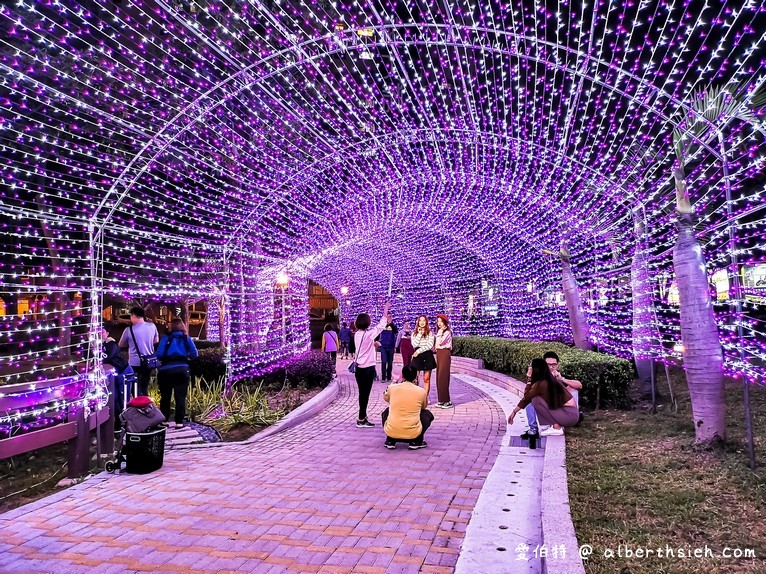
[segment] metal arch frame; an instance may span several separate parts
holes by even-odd
[[[276,52],[251,64],[222,80],[191,102],[166,123],[142,148],[129,162],[107,192],[92,216],[95,231],[94,240],[98,240],[110,218],[123,199],[156,158],[192,126],[230,98],[273,76],[295,68],[308,61],[312,61],[347,51],[345,46],[323,51],[289,63],[251,80],[245,85],[219,99],[212,102],[162,144],[159,148],[131,178],[126,177],[138,161],[147,157],[145,153],[184,117],[190,117],[211,95],[237,79],[247,75],[252,69],[298,50],[317,45],[336,36],[330,32],[325,35],[307,40]],[[641,100],[584,72],[584,66],[575,69],[538,57],[492,46],[453,41],[409,40],[402,39],[382,42],[371,42],[368,46],[411,45],[437,45],[470,48],[477,48],[533,61],[557,68],[563,72],[576,76],[581,76],[611,92],[617,93],[669,122],[670,118]],[[600,59],[554,43],[508,31],[475,26],[460,25],[456,27],[477,32],[492,33],[561,49],[613,70],[635,81],[640,85],[662,95],[703,122],[711,123],[693,109],[662,89],[628,72],[604,62]],[[415,27],[420,31],[430,28],[453,28],[453,26],[434,24],[386,24],[372,27],[377,30],[385,30]],[[107,202],[115,193],[117,187],[127,180],[128,182],[104,219],[99,224],[99,217]],[[718,151],[701,141],[700,145],[717,158]]]
[[[436,229],[434,233],[455,243],[470,256],[476,259],[476,261],[484,267],[487,272],[492,274],[499,283],[501,283],[498,277],[498,268],[504,262],[496,258],[489,258],[476,248],[474,243],[455,238]],[[319,266],[323,265],[329,257],[336,257],[341,258],[345,257],[337,252],[346,246],[355,242],[350,241],[335,246],[335,253],[329,256],[325,255],[313,257],[310,262],[304,262],[302,269],[309,278]],[[379,269],[383,269],[375,260],[365,259],[360,262],[369,268]],[[403,248],[397,242],[388,246],[399,252],[403,252]],[[504,230],[495,225],[490,225],[495,229],[502,231]],[[389,268],[384,268],[383,276],[387,275]]]
[[[315,175],[328,170],[342,163],[347,163],[349,158],[349,152],[367,145],[373,142],[381,148],[401,144],[402,140],[397,138],[397,134],[408,135],[419,132],[436,132],[444,134],[442,138],[426,137],[419,139],[411,139],[405,143],[411,144],[428,143],[435,144],[439,141],[461,141],[454,138],[448,138],[445,134],[456,133],[463,133],[475,136],[485,135],[487,133],[479,130],[460,129],[438,130],[431,128],[419,128],[415,130],[392,131],[352,143],[346,147],[327,154],[301,170],[293,173],[293,181],[284,183],[271,191],[276,193],[294,186],[294,179],[298,174],[303,173],[322,163],[329,158],[339,157],[335,162],[328,162],[315,172]],[[566,160],[564,165],[558,166],[568,173],[573,173],[571,163],[583,170],[591,173],[595,177],[587,181],[594,181],[599,178],[608,183],[614,188],[626,190],[623,185],[580,161],[552,148],[547,148],[536,143],[523,141],[509,134],[493,134],[503,139],[512,141],[526,146],[551,152],[555,156]],[[252,220],[251,217],[261,206],[249,210],[232,232],[226,245],[240,241],[243,235],[243,230],[247,231],[261,220]],[[513,151],[517,149],[508,144],[493,147],[505,151]],[[629,202],[624,199],[618,203],[624,203],[629,211],[638,201]],[[479,138],[478,145],[489,148],[491,144]],[[550,164],[548,156],[536,156],[543,161]],[[397,189],[402,186],[395,186],[387,189]],[[358,157],[362,153],[357,153],[354,157]],[[544,249],[538,245],[538,250]],[[490,175],[487,179],[493,179]]]
[[[498,256],[489,257],[477,248],[476,242],[466,241],[462,235],[458,238],[454,236],[441,234],[443,236],[456,243],[470,256],[474,258],[485,270],[488,274],[492,275],[499,286],[506,285],[499,274],[506,260]],[[326,256],[309,256],[301,258],[299,263],[295,261],[286,264],[290,266],[298,266],[307,277],[311,276],[318,265],[321,265]],[[508,230],[501,225],[490,223],[485,219],[479,219],[475,217],[470,217],[471,224],[486,222],[492,231],[501,235]],[[348,244],[353,244],[353,240],[333,246],[334,255]],[[365,260],[364,263],[369,267],[378,269],[381,267],[373,261]],[[524,235],[512,234],[516,240],[529,244]],[[509,292],[503,289],[506,295],[510,296]]]

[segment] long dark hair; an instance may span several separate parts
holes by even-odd
[[[430,331],[428,319],[425,315],[421,315],[417,318],[415,327],[413,333],[418,334],[420,331],[420,317],[425,318],[426,322],[425,328],[424,326],[422,336],[428,337],[430,335]]]
[[[551,409],[560,408],[566,402],[564,394],[565,390],[561,384],[553,378],[545,359],[537,358],[532,360],[531,366],[532,370],[531,379],[532,384],[544,381],[548,382],[547,383],[548,396],[543,397]]]

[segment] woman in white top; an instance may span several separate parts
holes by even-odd
[[[454,407],[450,399],[449,389],[450,383],[451,353],[452,349],[452,334],[449,324],[448,317],[444,314],[439,314],[437,317],[436,351],[437,359],[437,367],[436,372],[438,401],[435,407],[446,409]]]
[[[377,325],[370,327],[371,321],[369,314],[365,313],[359,314],[355,322],[358,331],[353,335],[356,349],[356,360],[355,377],[359,391],[359,415],[355,425],[360,428],[374,427],[374,424],[369,422],[367,416],[367,408],[376,372],[376,358],[375,339],[386,327],[388,323],[387,317],[390,303],[387,300],[381,319]]]
[[[433,350],[435,343],[435,336],[430,330],[427,317],[421,315],[418,318],[411,340],[414,351],[412,358],[411,365],[418,371],[423,372],[424,389],[426,390],[426,398],[430,390],[430,386],[431,372],[436,366]]]

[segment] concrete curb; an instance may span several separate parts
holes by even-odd
[[[214,448],[235,445],[251,444],[298,425],[316,415],[333,402],[340,392],[339,378],[334,378],[329,385],[318,394],[302,405],[288,414],[277,422],[243,441],[238,441],[181,445],[174,447],[172,451],[203,448]]]
[[[584,574],[585,570],[572,520],[569,502],[565,454],[565,436],[547,437],[542,474],[542,484],[546,486],[544,495],[541,500],[542,545],[549,557],[541,561],[543,574]],[[523,395],[523,383],[511,377],[484,368],[481,360],[459,357],[453,357],[452,367],[454,371],[469,374],[516,394]]]
[[[311,418],[320,412],[336,399],[340,390],[339,378],[337,377],[332,380],[330,384],[318,394],[308,401],[289,413],[282,419],[273,425],[256,434],[241,443],[248,444],[256,442],[293,427]]]
[[[547,438],[544,457],[542,481],[543,485],[554,484],[555,488],[546,490],[545,496],[541,497],[541,512],[543,543],[549,557],[542,560],[542,574],[585,574],[585,569],[579,550],[579,546],[571,517],[571,511],[569,501],[565,454],[565,436],[552,436]],[[559,551],[563,548],[564,552]]]

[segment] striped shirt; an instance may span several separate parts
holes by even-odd
[[[435,344],[435,335],[431,332],[426,336],[421,335],[419,331],[413,334],[411,338],[412,345],[415,351],[415,354],[421,354],[426,351],[432,350]]]

